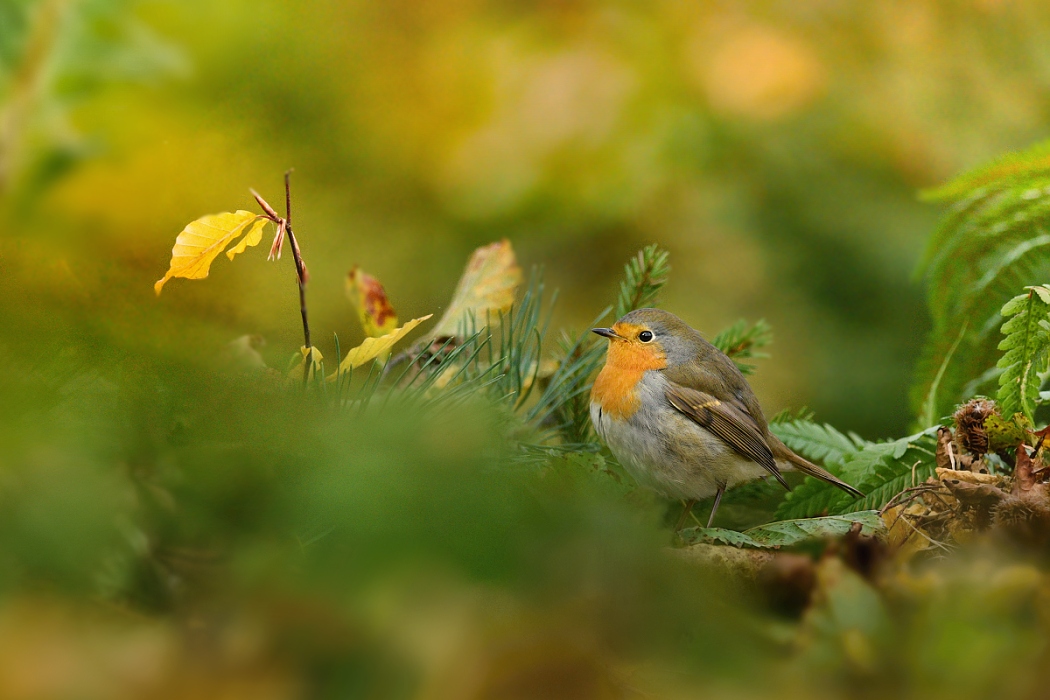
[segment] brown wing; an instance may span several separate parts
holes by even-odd
[[[751,415],[736,405],[721,401],[709,394],[671,383],[665,393],[671,406],[721,439],[740,455],[757,463],[770,472],[785,488],[789,488],[777,467],[773,453],[762,432]]]

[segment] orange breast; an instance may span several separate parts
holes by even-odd
[[[628,341],[610,340],[606,363],[596,379],[591,392],[591,401],[600,405],[603,412],[616,419],[623,420],[630,418],[640,408],[637,386],[647,370],[664,369],[667,365],[665,356],[657,347]]]

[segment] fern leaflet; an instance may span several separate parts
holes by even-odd
[[[1040,380],[1038,375],[1046,371],[1050,346],[1050,322],[1047,317],[1050,306],[1050,286],[1041,285],[1027,287],[1025,293],[1013,298],[1002,307],[1001,315],[1008,319],[1000,328],[1004,337],[997,347],[1004,352],[997,365],[1002,371],[999,380],[998,398],[1002,412],[1007,416],[1021,412],[1032,422],[1035,408],[1039,401]]]

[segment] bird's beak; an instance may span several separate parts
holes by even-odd
[[[594,328],[590,330],[594,333],[607,338],[611,340],[614,339],[622,339],[622,337],[611,328]]]

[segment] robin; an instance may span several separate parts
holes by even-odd
[[[606,361],[591,390],[590,414],[594,426],[611,451],[640,484],[668,496],[686,501],[686,507],[675,529],[680,529],[697,500],[715,496],[707,527],[711,525],[725,489],[769,475],[788,488],[780,470],[794,469],[834,485],[860,498],[863,493],[795,453],[770,432],[754,392],[733,361],[673,313],[647,307],[626,314],[610,328],[596,328],[592,331],[610,340]]]

